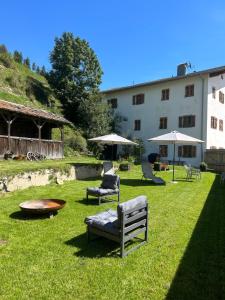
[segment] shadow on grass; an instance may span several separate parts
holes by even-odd
[[[20,220],[31,220],[46,219],[50,219],[49,214],[39,214],[41,215],[35,214],[27,214],[21,211],[17,211],[10,214],[10,218]],[[54,214],[54,218],[57,214],[57,213],[56,211]]]
[[[190,240],[176,273],[165,300],[187,299],[200,300],[214,299],[219,300],[225,299],[225,196],[225,188],[219,182],[219,176],[217,175],[209,193],[204,206],[194,229]]]
[[[119,251],[118,244],[110,240],[105,239],[101,237],[99,237],[93,240],[88,243],[86,233],[84,233],[71,239],[65,242],[65,244],[74,247],[79,248],[79,250],[73,254],[76,256],[81,257],[95,258],[106,257],[119,257]]]
[[[132,179],[120,179],[120,183],[123,185],[130,186],[156,186],[158,185],[154,183],[150,180],[133,179]]]
[[[177,177],[179,178],[175,178],[175,181],[184,182],[191,183],[198,180],[193,179],[186,180],[186,178],[181,178]]]
[[[88,205],[86,206],[92,205],[94,206],[99,205],[98,198],[92,197],[91,198],[90,195],[88,200],[85,198],[78,200],[77,200],[74,202],[80,203],[84,205]],[[104,199],[103,197],[101,200],[101,205],[104,204],[110,203],[114,203],[114,202],[118,203],[118,202],[117,198],[113,199],[109,198]],[[117,197],[116,195],[115,197]]]

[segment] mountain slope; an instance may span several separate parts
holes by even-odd
[[[50,111],[56,113],[61,113],[61,108],[60,101],[55,98],[53,92],[50,87],[46,79],[42,76],[32,71],[27,67],[14,61],[10,56],[11,55],[0,54],[0,99],[21,104],[35,108],[38,108]]]

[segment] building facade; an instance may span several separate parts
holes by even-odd
[[[178,145],[176,151],[176,161],[185,161],[194,165],[198,165],[204,158],[204,153],[205,149],[225,148],[225,133],[224,129],[225,115],[225,106],[224,102],[225,86],[225,66],[192,73],[186,74],[186,64],[178,65],[178,76],[131,86],[124,87],[103,91],[104,98],[111,106],[114,112],[121,116],[121,134],[125,137],[129,136],[143,140],[145,148],[145,156],[154,151],[160,153],[162,158],[166,160],[172,160],[173,150],[171,145],[159,145],[147,141],[147,139],[176,130],[186,134],[205,141],[203,145]]]

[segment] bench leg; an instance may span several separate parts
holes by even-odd
[[[125,255],[125,246],[123,241],[121,241],[120,248],[120,256],[122,259]]]
[[[88,190],[86,193],[86,199],[88,203]]]

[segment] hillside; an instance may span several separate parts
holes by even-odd
[[[0,99],[25,105],[30,107],[44,109],[59,114],[61,111],[61,106],[59,100],[56,99],[46,79],[42,76],[32,71],[27,67],[14,61],[9,55],[0,54]]]

